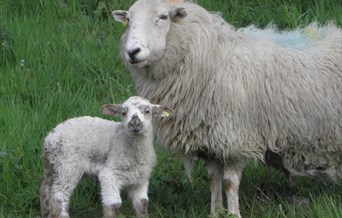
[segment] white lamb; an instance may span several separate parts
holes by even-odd
[[[153,145],[153,131],[151,119],[152,115],[166,117],[173,113],[172,109],[165,106],[151,104],[147,99],[134,96],[125,101],[122,105],[107,104],[101,107],[101,113],[109,115],[121,115],[123,122],[114,122],[95,117],[84,116],[70,119],[60,124],[50,132],[45,139],[43,155],[45,164],[44,171],[44,178],[41,185],[41,205],[42,217],[69,217],[68,210],[68,205],[71,194],[84,175],[97,177],[100,182],[104,217],[117,217],[122,203],[119,192],[126,187],[136,212],[137,217],[143,217],[147,215],[148,199],[147,195],[149,178],[156,163],[156,157]]]

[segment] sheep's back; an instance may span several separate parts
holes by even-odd
[[[115,130],[119,124],[114,122],[95,117],[84,116],[84,117],[72,118],[58,125],[52,130],[49,133],[44,142],[44,153],[53,155],[57,159],[70,158],[81,159],[92,161],[97,161],[88,159],[104,156],[110,149],[111,144],[110,141],[115,133]]]

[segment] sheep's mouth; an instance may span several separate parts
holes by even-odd
[[[146,59],[142,59],[130,58],[128,61],[130,64],[138,67],[142,67],[146,65],[147,64],[147,60]]]
[[[132,59],[131,57],[129,60],[130,65],[131,64],[136,64],[141,62],[145,60],[141,60],[134,58]]]
[[[131,130],[132,134],[137,135],[139,135],[141,132],[141,130]]]
[[[142,130],[142,128],[130,128],[130,131],[136,134],[140,133]]]

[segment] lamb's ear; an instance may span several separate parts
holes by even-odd
[[[174,113],[173,109],[172,109],[169,107],[161,105],[154,105],[152,108],[152,113],[154,116],[167,117],[172,116]]]
[[[170,14],[170,19],[175,22],[185,18],[187,16],[187,12],[186,12],[185,8],[181,7],[175,7],[171,9]]]
[[[127,16],[128,16],[128,12],[126,11],[120,10],[116,10],[112,12],[112,15],[116,21],[121,22],[121,23],[126,24],[128,23]]]
[[[121,114],[122,110],[122,106],[117,104],[105,104],[107,105],[103,105],[100,110],[101,110],[102,113],[108,115],[116,116]]]

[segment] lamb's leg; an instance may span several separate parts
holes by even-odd
[[[114,218],[119,216],[120,212],[120,210],[121,204],[115,204],[111,205],[104,205],[103,208],[103,214],[105,218]]]
[[[224,185],[225,192],[227,196],[228,209],[228,213],[237,215],[238,217],[242,217],[241,216],[239,208],[239,186],[242,174],[242,172],[246,164],[246,161],[234,159],[224,164],[224,173],[223,177]]]
[[[72,193],[83,176],[83,172],[80,172],[78,167],[73,167],[69,165],[65,165],[65,169],[58,169],[59,174],[55,174],[53,177],[53,183],[51,189],[51,195],[49,203],[50,205],[50,217],[69,218],[68,210],[69,202]]]
[[[41,214],[42,218],[46,218],[48,217],[50,213],[49,208],[49,204],[51,191],[52,181],[52,171],[51,167],[45,164],[44,175],[43,181],[42,181],[40,189],[40,200]]]
[[[138,185],[136,185],[129,187],[128,192],[129,196],[131,199],[136,212],[136,217],[139,218],[147,217],[148,215],[148,202],[149,202],[147,194],[148,192],[148,182],[145,182],[145,183]]]
[[[103,214],[105,218],[113,218],[118,217],[120,212],[120,208],[122,204],[122,201],[120,195],[120,190],[121,186],[118,180],[115,179],[115,177],[112,172],[108,169],[104,169],[99,173],[99,177],[98,178],[100,183],[101,189],[101,194],[103,206]]]
[[[214,216],[217,210],[217,209],[223,207],[222,194],[222,164],[220,161],[216,160],[208,160],[207,163],[207,169],[210,182],[211,198],[211,205],[210,214]]]

